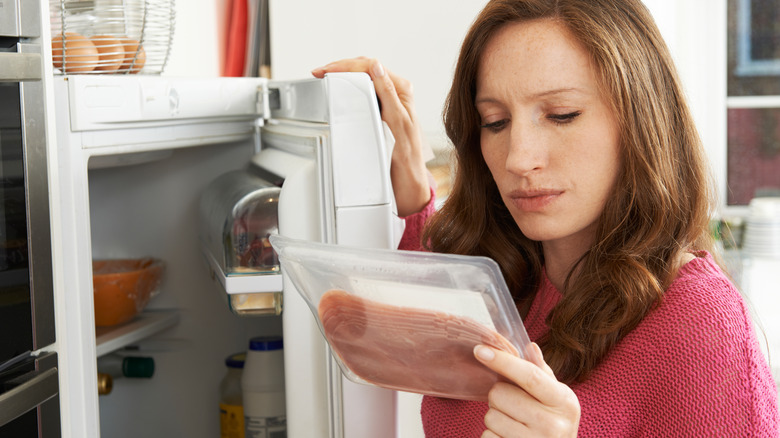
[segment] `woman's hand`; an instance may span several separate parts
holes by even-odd
[[[489,368],[506,378],[509,382],[497,382],[491,390],[488,399],[489,409],[485,417],[486,430],[481,438],[504,437],[576,437],[580,416],[580,407],[576,395],[568,386],[558,381],[550,368],[543,359],[541,351],[536,343],[530,343],[527,350],[528,361],[504,352],[479,344],[474,351],[475,357]]]
[[[399,216],[404,217],[420,211],[430,200],[430,188],[427,169],[424,162],[422,133],[415,115],[411,83],[387,70],[376,60],[362,57],[337,61],[313,70],[311,74],[321,79],[326,73],[339,72],[364,72],[370,75],[381,104],[382,118],[387,124],[395,138],[395,143],[391,160],[391,178]]]

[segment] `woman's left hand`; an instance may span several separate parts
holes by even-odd
[[[530,343],[527,349],[527,360],[512,355],[506,352],[482,345],[475,347],[474,354],[479,361],[508,380],[508,382],[499,382],[494,385],[489,394],[489,409],[485,417],[486,431],[482,434],[482,438],[504,437],[576,437],[580,418],[580,405],[574,392],[567,386],[556,379],[553,372],[543,359],[541,351],[536,343]]]
[[[312,71],[314,77],[323,78],[327,73],[340,72],[365,72],[371,77],[382,108],[381,115],[393,134],[395,140],[391,160],[390,176],[396,201],[397,211],[400,218],[419,212],[430,202],[431,194],[427,169],[425,163],[422,130],[415,113],[412,85],[409,81],[385,69],[378,60],[362,57],[336,61]]]

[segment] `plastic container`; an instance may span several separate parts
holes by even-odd
[[[225,360],[227,371],[220,384],[220,422],[221,438],[245,438],[245,428],[243,402],[241,384],[241,379],[245,362],[246,354],[242,352],[228,356]]]
[[[254,165],[244,169],[232,171],[221,175],[211,182],[201,196],[199,209],[201,246],[215,276],[226,276],[222,286],[229,298],[228,303],[232,313],[242,316],[280,315],[282,308],[281,276],[277,257],[268,240],[268,236],[278,233],[278,205],[281,188],[263,177],[273,180],[273,176],[263,175]],[[253,285],[259,289],[243,293],[227,290],[227,279],[251,276],[257,280]],[[266,281],[276,286],[266,286]]]
[[[93,282],[95,321],[96,326],[110,326],[127,322],[137,315],[148,303],[153,296],[157,295],[165,269],[164,261],[148,257],[139,259],[93,260]]]
[[[268,236],[278,233],[278,204],[281,188],[260,177],[252,167],[225,173],[212,181],[201,196],[199,209],[200,219],[200,238],[203,244],[219,263],[221,269],[228,275],[271,274],[279,272],[278,260],[268,240]]]
[[[283,342],[281,337],[255,337],[250,340],[242,377],[241,384],[245,424],[245,438],[282,438],[286,436],[286,418],[284,372]]]
[[[308,304],[346,377],[352,381],[397,390],[457,399],[486,400],[488,391],[500,377],[473,358],[473,348],[478,344],[487,344],[523,358],[529,341],[522,322],[497,264],[489,258],[393,250],[356,248],[301,241],[275,235],[270,239],[279,256],[282,270]]]

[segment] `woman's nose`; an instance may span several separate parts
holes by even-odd
[[[548,159],[547,149],[543,131],[532,123],[523,123],[512,122],[507,155],[505,164],[507,171],[520,175],[539,170],[543,168],[547,165]]]

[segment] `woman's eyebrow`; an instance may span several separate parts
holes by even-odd
[[[534,93],[528,96],[529,99],[537,99],[566,94],[580,94],[584,95],[591,94],[586,89],[575,87],[563,87],[559,88],[555,88]],[[485,96],[481,97],[477,96],[475,100],[475,104],[486,103],[495,103],[499,101],[499,99],[489,96]]]
[[[531,97],[534,98],[548,97],[556,95],[565,94],[588,94],[586,90],[581,88],[575,87],[564,87],[562,88],[558,88],[547,90],[532,94]]]

